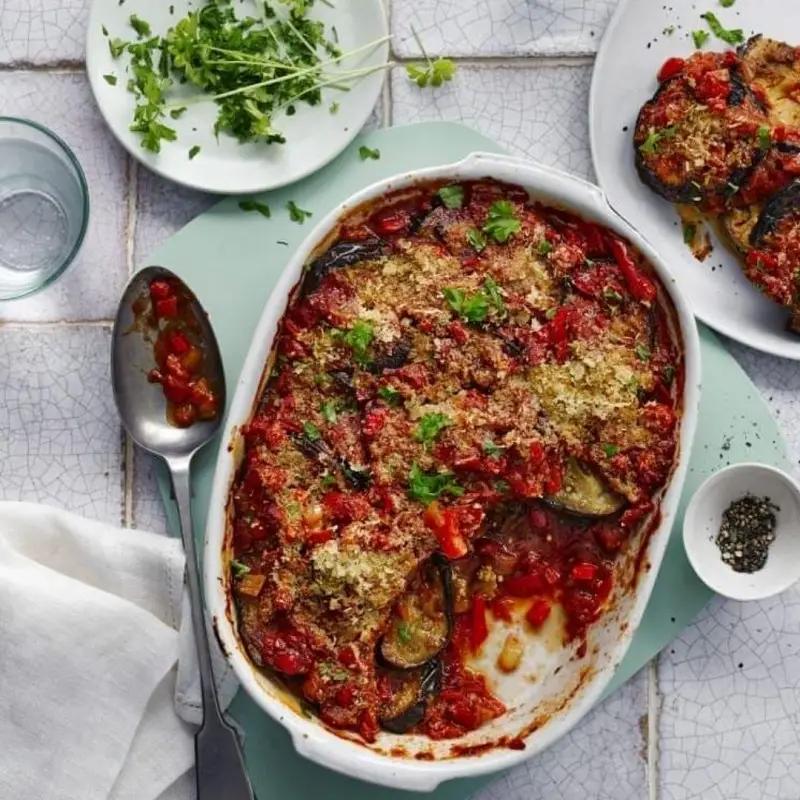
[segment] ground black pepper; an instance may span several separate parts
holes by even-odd
[[[715,541],[720,550],[723,561],[736,571],[750,573],[760,570],[766,563],[769,547],[775,538],[776,514],[780,509],[767,497],[756,497],[750,494],[733,501],[723,513],[720,528]]]

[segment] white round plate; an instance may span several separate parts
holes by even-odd
[[[632,141],[633,129],[640,107],[657,89],[656,73],[669,56],[685,56],[694,51],[691,30],[708,28],[699,15],[711,9],[726,28],[743,28],[745,39],[757,32],[800,45],[800,3],[738,0],[728,9],[715,2],[699,3],[694,0],[657,1],[621,0],[605,34],[595,64],[590,97],[590,139],[595,173],[612,206],[643,234],[667,262],[698,318],[730,337],[767,353],[800,360],[800,337],[785,330],[788,312],[761,294],[742,274],[739,258],[731,247],[712,234],[714,250],[704,262],[697,261],[683,242],[681,228],[674,206],[658,196],[640,181],[635,168]],[[723,50],[729,46],[711,35],[703,50]],[[664,31],[674,25],[671,36]]]
[[[322,103],[312,106],[298,101],[295,115],[277,114],[272,124],[286,136],[286,144],[241,143],[225,133],[216,138],[212,130],[218,107],[209,101],[194,104],[177,120],[164,120],[178,132],[176,142],[162,142],[160,154],[152,153],[142,148],[139,135],[130,131],[135,96],[126,90],[128,56],[112,59],[107,39],[136,40],[128,20],[133,13],[150,23],[153,33],[163,35],[173,24],[202,4],[188,0],[126,0],[94,0],[90,11],[87,36],[86,65],[91,86],[100,111],[116,137],[131,154],[151,170],[175,182],[204,191],[228,194],[254,193],[283,186],[314,172],[332,160],[349,144],[367,120],[380,95],[384,71],[378,71],[352,84],[349,92],[323,88]],[[342,1],[331,5],[317,1],[310,16],[325,23],[328,34],[335,25],[341,51],[348,52],[387,35],[387,21],[381,0]],[[384,64],[389,56],[387,42],[342,62],[343,69]],[[234,4],[237,16],[261,16],[262,4],[251,0],[243,0]],[[197,96],[199,90],[186,86],[176,88],[175,98]],[[116,86],[109,85],[102,75],[111,73],[117,77]],[[188,154],[193,145],[202,148],[191,161]],[[333,101],[340,103],[336,114],[329,112]]]

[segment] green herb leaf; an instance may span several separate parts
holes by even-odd
[[[641,152],[647,155],[654,155],[657,151],[658,145],[661,140],[671,138],[676,135],[678,129],[674,126],[670,126],[659,130],[650,131],[645,141],[641,144],[639,148]]]
[[[706,42],[710,38],[710,34],[706,31],[701,29],[696,30],[692,31],[692,37],[694,45],[699,50]]]
[[[727,8],[733,6],[735,2],[735,0],[719,0],[721,6],[725,8]]]
[[[683,223],[682,229],[683,239],[684,243],[688,244],[692,244],[694,242],[696,233],[696,226],[691,223]]]
[[[401,643],[408,644],[413,638],[412,628],[410,624],[401,620],[397,626],[397,636]]]
[[[113,74],[104,74],[102,77],[109,85],[114,86],[117,84],[117,77]]]
[[[642,343],[638,343],[635,347],[635,352],[638,358],[643,361],[648,361],[651,356],[651,352],[649,347]]]
[[[250,568],[241,562],[233,558],[230,563],[231,568],[235,578],[239,578],[242,577],[250,572]]]
[[[359,155],[361,160],[365,160],[369,159],[378,160],[380,157],[380,149],[373,149],[363,145],[359,147]]]
[[[428,59],[427,64],[409,64],[406,68],[408,77],[417,84],[420,88],[424,88],[429,85],[433,87],[439,87],[445,82],[451,80],[455,73],[456,69],[456,65],[451,59],[445,58],[438,58],[434,60]]]
[[[622,302],[623,298],[621,294],[612,288],[606,287],[603,292],[603,296],[606,301],[610,303],[618,303]]]
[[[760,126],[757,132],[759,150],[767,151],[771,145],[771,132],[769,126]]]
[[[498,458],[505,452],[505,448],[497,445],[490,439],[486,439],[482,444],[483,452],[491,458]]]
[[[483,251],[487,245],[487,240],[483,233],[478,228],[472,228],[467,231],[466,237],[469,244],[475,251],[479,253]]]
[[[610,458],[617,454],[620,450],[619,446],[609,443],[601,443],[601,448],[606,456],[606,457]]]
[[[425,445],[429,445],[437,439],[445,427],[452,425],[452,422],[448,416],[442,413],[435,412],[424,414],[420,419],[414,432],[414,438]]]
[[[545,239],[544,239],[537,243],[536,252],[540,255],[546,255],[552,251],[553,247],[551,243]]]
[[[490,305],[500,316],[506,313],[505,305],[498,284],[489,275],[484,279],[483,291]]]
[[[461,289],[447,287],[443,290],[443,294],[450,308],[467,321],[472,324],[476,324],[485,320],[488,315],[489,309],[489,302],[484,294],[478,293],[467,297]]]
[[[456,185],[442,186],[437,192],[438,197],[442,200],[443,204],[449,209],[457,209],[462,207],[464,198],[464,190],[462,186]]]
[[[744,37],[742,29],[725,29],[713,12],[706,12],[700,15],[707,23],[712,32],[716,37],[729,44],[738,44],[744,41]]]
[[[127,42],[119,38],[115,38],[108,41],[109,48],[112,58],[116,59],[123,53],[127,45]]]
[[[139,18],[136,14],[132,14],[129,18],[129,22],[132,27],[140,38],[150,36],[151,34],[151,28],[148,22]]]
[[[340,104],[335,101],[330,104],[329,109],[329,113],[333,115],[337,114],[340,108]]]
[[[201,151],[201,147],[198,145],[193,145],[188,152],[188,157],[190,160],[194,159],[197,154]]]
[[[316,441],[321,438],[321,434],[319,429],[316,425],[306,420],[303,424],[303,432],[306,438],[310,441]]]
[[[109,33],[109,32],[105,25],[101,25],[101,31],[103,36],[108,37]]]
[[[320,408],[323,417],[328,423],[333,424],[337,421],[337,404],[335,400],[328,400],[321,403]]]
[[[175,108],[170,110],[169,115],[172,119],[176,119],[180,118],[187,109],[186,105],[181,107]]]
[[[287,202],[287,208],[289,212],[289,216],[292,221],[301,224],[303,224],[306,218],[312,216],[312,212],[304,210],[296,205],[295,202],[291,200]]]
[[[402,401],[402,396],[400,392],[391,386],[384,386],[379,388],[377,393],[380,398],[384,400],[388,405],[395,406],[399,405]]]
[[[325,472],[321,477],[320,482],[320,486],[323,488],[329,488],[337,484],[336,476],[329,472]]]
[[[497,200],[490,206],[486,221],[483,227],[483,232],[501,244],[507,242],[510,237],[520,231],[522,225],[515,215],[512,203],[507,200]]]
[[[246,212],[256,212],[267,218],[271,218],[271,211],[268,205],[252,198],[248,198],[239,202],[239,208]]]
[[[408,484],[408,494],[410,498],[426,505],[445,493],[455,496],[461,496],[465,490],[455,481],[453,473],[448,471],[428,473],[422,470],[416,462],[414,462],[409,473]]]
[[[362,320],[356,320],[351,328],[344,333],[341,340],[350,348],[356,361],[362,364],[367,362],[369,349],[371,344],[374,339],[374,330],[371,324]]]

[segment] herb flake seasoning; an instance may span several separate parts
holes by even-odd
[[[732,502],[723,512],[721,525],[715,541],[720,551],[722,560],[736,572],[753,573],[763,568],[766,562],[769,548],[775,538],[776,514],[780,509],[767,497],[755,497],[749,493]]]

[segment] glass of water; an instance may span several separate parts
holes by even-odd
[[[74,259],[80,248],[87,227],[89,212],[88,188],[82,168],[72,152],[60,138],[42,126],[32,121],[0,116],[0,301],[19,298],[44,287],[56,279]]]

